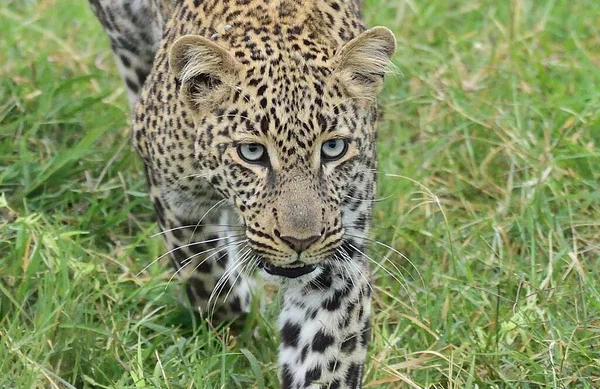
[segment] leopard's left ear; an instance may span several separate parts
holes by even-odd
[[[386,27],[375,27],[365,31],[345,44],[336,55],[334,72],[351,95],[358,98],[374,99],[379,93],[383,86],[383,76],[393,68],[391,59],[396,49],[396,39],[392,32]]]

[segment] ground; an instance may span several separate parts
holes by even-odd
[[[600,28],[596,1],[387,0],[366,0],[365,17],[368,24],[389,26],[398,37],[397,73],[389,78],[381,101],[386,113],[380,127],[380,186],[373,224],[372,245],[375,297],[374,333],[365,380],[366,388],[599,388],[600,382]],[[277,388],[277,340],[275,324],[278,296],[271,292],[263,313],[255,309],[241,332],[210,331],[185,308],[178,282],[169,282],[167,260],[149,264],[165,251],[147,198],[141,163],[130,148],[126,97],[114,65],[106,38],[84,1],[52,0],[4,0],[0,5],[0,278],[0,387],[19,388],[109,387],[128,388]]]

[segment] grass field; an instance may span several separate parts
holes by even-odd
[[[372,237],[404,253],[405,259],[377,244],[369,252],[384,268],[374,267],[375,300],[374,331],[364,387],[370,388],[600,388],[600,17],[596,0],[514,0],[506,1],[478,0],[366,0],[365,17],[369,25],[386,24],[398,37],[397,76],[389,78],[382,100],[386,115],[380,127],[380,184]],[[0,388],[277,388],[277,301],[250,316],[243,331],[233,334],[223,329],[209,332],[186,308],[180,286],[169,282],[167,261],[135,275],[164,251],[147,196],[141,166],[128,141],[128,105],[105,36],[83,0],[3,0],[0,4],[0,324]]]

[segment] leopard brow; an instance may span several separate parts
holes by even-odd
[[[247,144],[258,144],[262,145],[266,147],[268,143],[263,140],[253,137],[243,137],[239,139],[233,139],[230,143],[231,145],[236,146]]]

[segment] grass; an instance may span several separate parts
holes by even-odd
[[[370,253],[385,269],[375,267],[375,300],[374,331],[365,381],[366,388],[593,388],[600,387],[600,32],[595,0],[490,1],[482,0],[443,1],[365,0],[365,17],[370,25],[382,24],[392,28],[398,37],[397,76],[389,79],[381,101],[386,113],[380,127],[380,185],[372,237],[403,254],[374,243]],[[137,276],[137,272],[163,252],[147,197],[140,163],[128,144],[128,105],[104,34],[84,2],[57,0],[7,0],[0,7],[0,297],[0,387],[17,388],[146,388],[277,388],[276,301],[263,312],[253,312],[242,332],[233,334],[224,329],[209,331],[186,309],[179,286],[167,282],[168,264],[162,263]]]

